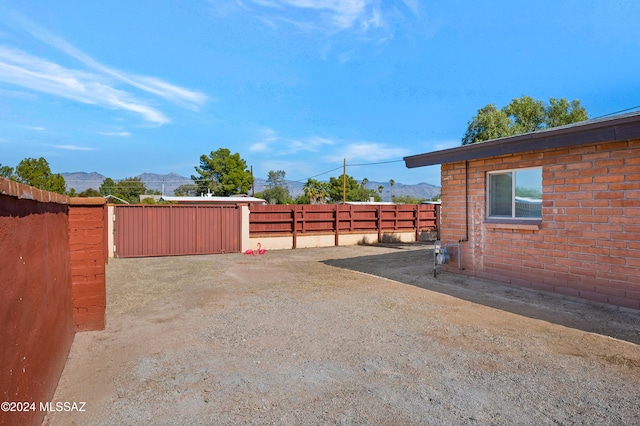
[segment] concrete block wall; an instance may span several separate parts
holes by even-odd
[[[445,243],[456,243],[468,236],[468,241],[461,242],[462,271],[457,270],[457,259],[445,266],[446,270],[517,285],[640,310],[640,139],[509,155],[468,161],[468,186],[466,181],[467,165],[463,162],[442,165],[442,183],[441,240]],[[492,223],[486,220],[486,172],[495,170],[513,169],[541,166],[543,177],[543,196],[542,219],[539,223],[521,221],[517,223]],[[469,211],[465,211],[467,197]]]

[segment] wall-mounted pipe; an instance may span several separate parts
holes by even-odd
[[[468,195],[469,189],[469,163],[468,159],[465,163],[465,238],[458,240],[458,248],[460,248],[459,245],[462,242],[467,242],[469,237],[469,199]]]

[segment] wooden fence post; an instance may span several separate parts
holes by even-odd
[[[292,245],[294,250],[297,246],[297,214],[299,206],[297,205],[293,205],[292,214],[292,234],[293,243]]]
[[[414,217],[415,237],[415,241],[417,242],[419,241],[420,231],[419,227],[420,223],[419,217],[420,213],[420,204],[416,204],[414,207]]]
[[[382,205],[378,205],[376,210],[377,218],[378,238],[378,243],[382,243]]]
[[[335,246],[339,246],[339,206],[341,205],[336,204],[333,209],[334,211],[334,220],[335,240]]]

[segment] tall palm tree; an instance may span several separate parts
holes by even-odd
[[[389,182],[390,186],[390,201],[393,202],[393,196],[392,189],[395,184],[395,182],[392,178]]]
[[[364,178],[362,181],[362,201],[366,201],[365,198],[365,189],[366,185],[368,182],[368,178]]]
[[[309,200],[309,204],[325,204],[327,198],[329,194],[328,188],[328,184],[324,182],[320,182],[314,179],[310,179],[304,184],[303,189]]]

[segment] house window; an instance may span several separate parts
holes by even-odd
[[[488,172],[487,211],[488,218],[503,219],[541,219],[542,197],[542,168],[533,168]]]

